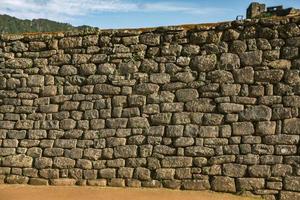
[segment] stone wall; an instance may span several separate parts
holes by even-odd
[[[300,149],[299,145],[300,127],[300,59],[299,55],[300,39],[300,18],[293,18],[249,20],[211,25],[197,25],[138,30],[112,30],[70,33],[1,35],[0,47],[0,182],[9,184],[18,183],[62,185],[76,184],[81,185],[145,187],[164,187],[177,189],[202,190],[260,195],[269,200],[278,199],[285,200],[300,199]]]

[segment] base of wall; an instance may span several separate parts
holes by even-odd
[[[161,180],[163,181],[156,180],[142,181],[135,179],[126,179],[116,178],[108,179],[78,180],[70,178],[49,179],[37,178],[31,178],[23,176],[17,175],[11,175],[7,176],[0,176],[0,184],[26,184],[34,186],[83,186],[106,187],[147,188],[163,188],[177,190],[182,190],[205,191],[212,190],[216,192],[222,192],[231,193],[237,195],[241,195],[246,197],[250,197],[261,198],[268,200],[300,200],[300,192],[288,191],[262,190],[244,191],[242,192],[230,191],[234,186],[224,182],[222,186],[223,189],[218,188],[218,184],[214,181],[209,182],[204,180],[188,180],[184,181],[176,180]],[[214,180],[222,178],[222,176],[214,176]]]

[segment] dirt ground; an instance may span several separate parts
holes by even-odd
[[[147,189],[125,188],[108,188],[110,187],[102,188],[98,187],[54,186],[38,186],[16,185],[0,185],[0,200],[255,200],[252,198],[242,197],[229,194],[225,194],[217,193],[206,191],[185,191],[162,189]]]

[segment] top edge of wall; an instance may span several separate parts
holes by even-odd
[[[138,35],[144,33],[152,33],[169,32],[192,31],[206,31],[213,30],[222,31],[227,29],[234,28],[241,26],[249,26],[259,24],[270,27],[288,23],[292,22],[300,22],[300,15],[295,15],[293,16],[276,17],[268,18],[250,19],[229,21],[213,23],[193,24],[176,25],[155,27],[138,28],[124,29],[109,29],[91,28],[83,30],[74,31],[58,32],[32,32],[17,34],[0,34],[0,40],[5,41],[23,40],[41,39],[60,38],[73,36],[96,35],[102,35],[129,36],[133,36]]]

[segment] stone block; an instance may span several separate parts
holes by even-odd
[[[7,156],[2,158],[2,166],[15,167],[32,167],[33,159],[32,157],[27,156],[23,154],[19,154],[17,155],[13,155]]]
[[[214,176],[212,179],[211,185],[211,189],[215,191],[222,192],[232,192],[232,193],[236,192],[236,189],[235,182],[234,178],[227,177],[223,176]]]

